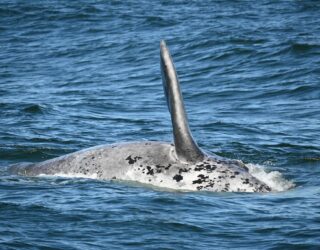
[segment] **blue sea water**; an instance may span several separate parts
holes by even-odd
[[[319,1],[148,1],[144,0],[136,1],[25,1],[3,0],[0,4],[0,249],[320,249],[320,59]],[[287,191],[264,194],[186,192],[171,191],[131,184],[75,178],[49,177],[31,178],[11,175],[5,170],[8,165],[21,162],[38,162],[92,146],[123,141],[155,140],[172,141],[170,119],[163,93],[159,62],[159,41],[166,38],[177,68],[193,135],[203,149],[222,156],[239,159],[272,173],[281,172],[283,178],[294,183],[295,187]]]

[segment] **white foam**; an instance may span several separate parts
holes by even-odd
[[[292,181],[290,181],[285,179],[280,172],[276,171],[266,172],[266,171],[263,166],[255,164],[246,164],[249,170],[249,173],[259,180],[263,182],[269,186],[273,191],[277,191],[279,192],[288,190],[296,186],[295,185]]]

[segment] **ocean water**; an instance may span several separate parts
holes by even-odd
[[[319,1],[145,1],[25,1],[3,0],[0,4],[0,249],[259,249],[320,249],[320,50]],[[22,162],[38,162],[92,146],[125,141],[155,140],[172,141],[170,119],[162,89],[159,59],[159,43],[162,38],[167,41],[178,71],[193,134],[200,146],[207,151],[246,162],[257,175],[276,186],[283,191],[265,194],[180,192],[135,184],[66,177],[43,177],[31,178],[9,175],[7,165]]]

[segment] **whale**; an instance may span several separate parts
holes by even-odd
[[[240,160],[235,160],[222,157],[215,154],[210,154],[201,149],[192,136],[187,116],[177,73],[170,53],[165,41],[163,39],[160,43],[160,64],[164,93],[171,118],[173,138],[173,142],[148,141],[119,143],[92,147],[38,163],[24,163],[12,165],[9,170],[14,174],[28,176],[41,176],[45,175],[86,177],[102,180],[113,180],[146,184],[157,187],[179,190],[194,191],[233,192],[271,192],[272,188],[262,181],[251,175],[247,166]]]

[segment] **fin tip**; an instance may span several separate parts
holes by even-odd
[[[167,46],[165,40],[161,40],[160,43],[160,49],[162,50],[166,48],[167,48]]]

